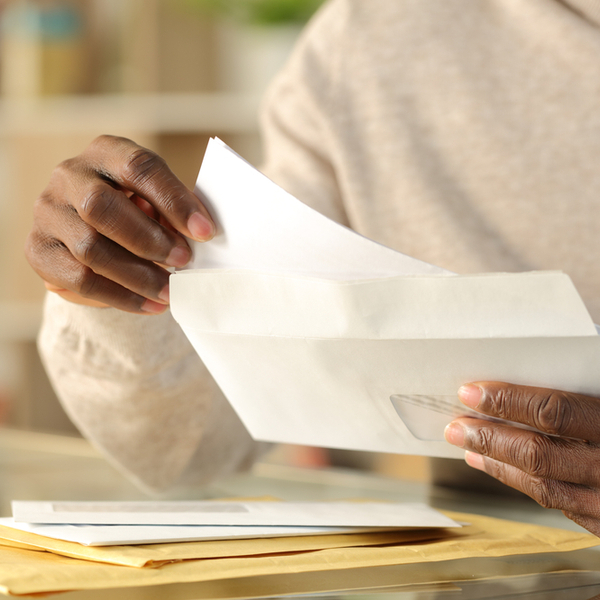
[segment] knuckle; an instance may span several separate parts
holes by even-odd
[[[57,258],[56,253],[57,250],[65,250],[65,246],[57,239],[44,234],[41,230],[35,228],[30,231],[25,242],[25,254],[26,258],[32,267],[39,275],[43,275],[50,270],[49,267],[55,266]]]
[[[59,163],[53,170],[51,178],[54,179],[66,179],[72,176],[73,173],[77,170],[78,166],[78,158],[68,158]]]
[[[95,297],[99,281],[99,278],[92,269],[84,265],[80,265],[79,268],[74,271],[73,275],[72,286],[75,292],[86,298],[91,298]]]
[[[165,164],[162,158],[150,150],[140,147],[130,152],[126,158],[124,165],[124,177],[135,186],[139,186],[143,185],[163,168]]]
[[[530,482],[530,490],[529,495],[541,506],[548,509],[557,508],[556,495],[551,480],[547,480],[540,477],[533,477]]]
[[[169,212],[175,212],[182,207],[186,207],[187,203],[188,202],[184,193],[175,193],[171,192],[168,194],[163,194],[161,197],[161,205],[165,211]]]
[[[48,187],[37,197],[34,203],[33,208],[34,216],[34,220],[41,215],[39,213],[45,213],[49,207],[51,207],[54,203],[54,198],[52,193]]]
[[[550,450],[548,440],[541,436],[534,436],[526,442],[526,444],[520,449],[520,455],[523,459],[524,470],[532,476],[541,477],[546,477],[550,475],[550,470],[551,466],[549,463]]]
[[[114,206],[115,196],[111,188],[101,184],[93,186],[85,195],[80,203],[79,210],[80,215],[83,220],[90,223],[98,223],[102,221],[106,214],[109,214],[112,207]]]
[[[91,268],[96,269],[104,267],[110,261],[111,257],[105,245],[105,239],[101,234],[91,228],[85,236],[78,240],[73,249],[73,254],[78,261]]]
[[[566,395],[560,392],[552,391],[542,397],[540,402],[536,405],[534,417],[534,421],[539,429],[550,434],[559,434],[569,429],[567,428],[572,419],[572,414],[571,405]]]
[[[495,440],[495,433],[490,427],[482,427],[475,431],[472,439],[473,449],[480,454],[486,456],[490,456],[493,451]]]
[[[158,293],[166,283],[163,275],[154,267],[149,265],[142,267],[135,272],[130,274],[128,288],[142,295],[149,293],[153,295]]]
[[[166,257],[170,249],[169,239],[158,225],[151,222],[144,229],[141,238],[143,241],[145,253],[148,258],[152,257],[154,255],[158,256],[159,258]]]
[[[72,158],[61,161],[53,170],[46,188],[39,194],[34,203],[34,210],[47,210],[57,205],[64,203],[65,199],[66,191],[69,187],[71,182],[79,176],[80,166],[77,158]]]
[[[110,135],[106,134],[101,134],[94,139],[90,145],[91,146],[104,146],[108,144],[113,142],[115,140],[115,136]]]
[[[133,142],[126,138],[118,136],[107,134],[101,134],[92,141],[88,147],[87,151],[91,150],[100,149],[111,148],[118,144],[132,144]]]
[[[31,265],[35,268],[35,266],[38,262],[38,258],[46,254],[43,250],[45,245],[40,235],[36,230],[31,230],[26,238],[24,250],[26,258]]]
[[[486,393],[484,397],[486,412],[502,418],[509,419],[507,408],[509,406],[512,399],[512,392],[507,389],[501,388],[492,393]]]

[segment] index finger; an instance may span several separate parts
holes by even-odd
[[[178,231],[191,238],[200,241],[207,241],[214,236],[215,226],[207,210],[198,197],[179,180],[160,156],[128,139],[114,136],[105,135],[98,138],[88,147],[84,153],[99,175],[105,179],[133,192],[145,200]]]
[[[600,442],[600,398],[546,388],[517,385],[501,382],[475,382],[461,387],[458,394],[464,404],[484,414],[528,425],[548,434],[574,438],[594,442]]]

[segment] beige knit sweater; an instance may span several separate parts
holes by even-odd
[[[572,277],[596,321],[600,323],[600,0],[331,0],[303,34],[297,50],[267,97],[263,119],[266,148],[266,173],[300,199],[371,238],[416,257],[457,272],[516,271],[535,269],[562,269]],[[208,479],[251,463],[256,448],[170,316],[146,317],[73,305],[50,295],[39,347],[60,398],[75,423],[113,461],[147,488],[161,489],[190,479]]]

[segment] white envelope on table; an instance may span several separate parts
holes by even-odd
[[[133,525],[129,524],[115,525],[48,523],[37,523],[17,522],[11,517],[0,518],[0,526],[61,540],[74,542],[90,546],[127,545],[244,539],[342,534],[377,530],[381,528],[334,527],[281,526],[181,525],[177,524],[165,525]]]
[[[94,501],[73,502],[57,501],[16,501],[12,502],[13,519],[16,525],[20,523],[51,524],[66,524],[144,526],[188,525],[207,526],[220,526],[232,528],[248,526],[247,537],[251,537],[256,527],[262,527],[261,534],[265,536],[264,527],[271,527],[274,534],[282,535],[281,528],[292,528],[292,535],[297,535],[302,527],[304,535],[319,533],[331,533],[350,532],[355,529],[457,527],[461,526],[449,517],[422,503],[357,502],[351,501],[323,502],[224,501],[132,501],[128,502]],[[239,529],[231,529],[232,538],[240,535]],[[220,537],[228,537],[223,529]],[[318,532],[316,528],[327,530]]]
[[[600,338],[581,299],[567,275],[557,272],[458,276],[375,243],[317,213],[282,190],[218,140],[211,140],[196,184],[218,226],[218,235],[208,244],[193,244],[195,254],[191,269],[177,272],[171,279],[171,307],[174,316],[251,434],[259,440],[359,450],[461,457],[463,452],[443,442],[443,428],[455,415],[468,413],[455,396],[459,386],[473,380],[498,380],[600,395]]]

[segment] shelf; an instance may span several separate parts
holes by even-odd
[[[101,458],[100,453],[92,447],[88,441],[79,437],[15,429],[7,427],[0,427],[0,452],[4,451],[13,453],[22,452],[27,452],[31,453],[38,452],[61,455],[66,457],[71,456],[91,458]]]
[[[162,94],[65,96],[35,99],[5,99],[0,101],[0,137],[20,135],[48,135],[93,134],[98,131],[116,132],[123,130],[145,133],[210,133],[214,132],[235,134],[256,133],[258,128],[258,118],[259,96],[228,93],[186,93],[182,94]]]

